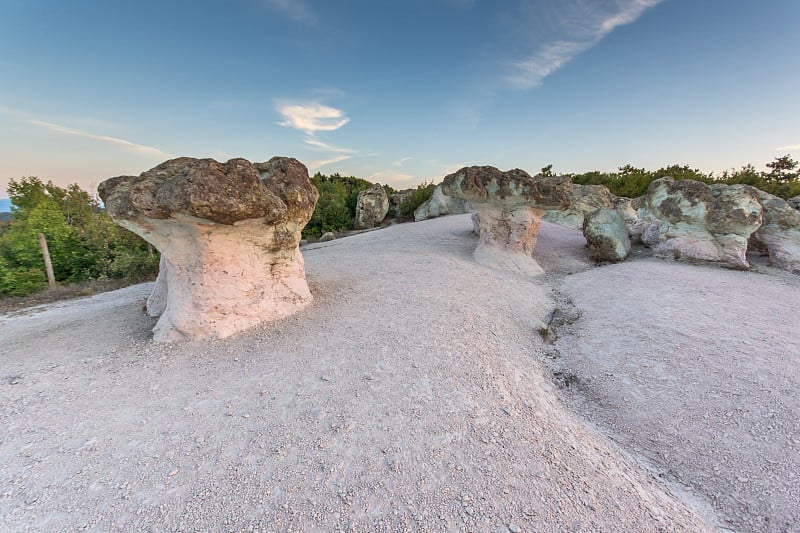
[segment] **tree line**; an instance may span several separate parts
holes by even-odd
[[[157,253],[140,237],[118,226],[105,214],[98,201],[75,184],[63,188],[35,177],[10,180],[7,190],[13,206],[10,221],[0,224],[0,295],[21,296],[42,290],[48,285],[38,235],[43,233],[48,246],[56,281],[62,284],[83,282],[90,280],[117,278],[134,281],[148,278],[157,272],[159,258]]]
[[[9,221],[0,222],[0,296],[21,296],[42,290],[48,285],[38,235],[43,233],[48,245],[56,281],[62,284],[108,279],[125,279],[132,283],[154,276],[158,269],[159,254],[138,236],[116,225],[105,213],[98,200],[75,184],[63,188],[35,177],[28,177],[10,181],[7,191],[14,207]],[[569,175],[576,184],[605,184],[614,195],[634,198],[645,194],[650,182],[669,175],[676,179],[691,179],[707,183],[748,184],[783,198],[788,198],[800,195],[800,165],[787,155],[766,164],[766,171],[759,172],[751,165],[717,175],[703,173],[686,165],[672,165],[653,171],[626,165],[611,173],[597,171]],[[316,208],[303,233],[304,238],[315,238],[329,231],[335,232],[352,229],[359,192],[371,187],[373,183],[360,178],[335,174],[329,176],[317,173],[311,179],[321,195]],[[413,218],[413,211],[430,196],[434,188],[433,183],[423,183],[407,195],[400,207],[402,217]],[[554,175],[553,166],[549,165],[541,169],[540,175]],[[388,196],[396,192],[392,187],[385,186]]]

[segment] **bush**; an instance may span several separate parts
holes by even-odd
[[[22,296],[43,290],[47,287],[47,279],[43,268],[25,268],[9,269],[0,263],[0,295],[18,296]]]
[[[146,250],[126,248],[123,248],[115,252],[115,256],[110,266],[110,271],[111,277],[118,278],[127,278],[135,280],[149,278],[156,275],[159,269],[159,255],[154,253],[150,253]]]
[[[429,200],[434,191],[436,186],[432,182],[430,183],[423,182],[400,203],[400,214],[403,219],[412,219],[417,208],[428,200]]]

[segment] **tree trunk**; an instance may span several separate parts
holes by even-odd
[[[39,240],[43,255],[48,282],[49,288],[52,289],[56,287],[56,284],[51,260],[47,243],[44,234],[40,233],[38,234]]]

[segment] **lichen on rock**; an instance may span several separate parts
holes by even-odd
[[[544,211],[554,209],[566,209],[569,205],[569,194],[571,183],[568,177],[532,177],[523,170],[515,169],[503,172],[492,166],[474,166],[463,168],[445,177],[442,183],[442,190],[445,195],[470,202],[478,216],[474,218],[479,234],[479,243],[473,254],[479,263],[492,267],[532,276],[540,274],[544,271],[532,256]]]

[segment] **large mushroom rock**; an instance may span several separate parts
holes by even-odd
[[[757,244],[766,248],[772,266],[800,274],[800,211],[793,208],[789,202],[759,190],[759,196],[763,211],[763,219],[762,226],[752,235]]]
[[[634,204],[640,205],[638,220],[631,222],[631,234],[633,238],[649,246],[655,255],[672,257],[680,259],[721,262],[736,268],[749,268],[746,256],[748,239],[762,224],[762,211],[758,189],[745,185],[710,185],[692,180],[677,181],[668,176],[651,182],[645,198],[635,200]]]
[[[312,215],[318,196],[304,165],[295,159],[276,157],[265,163],[251,163],[243,159],[233,159],[224,164],[211,159],[180,158],[167,161],[137,177],[124,175],[100,183],[99,192],[108,213],[118,224],[136,233],[155,246],[162,254],[162,269],[148,304],[148,312],[161,316],[154,329],[154,340],[165,341],[186,338],[222,338],[257,324],[294,313],[311,303],[311,297],[305,277],[303,258],[299,250],[301,231]]]
[[[583,228],[584,219],[588,214],[600,209],[607,209],[614,208],[619,198],[612,194],[605,185],[590,185],[572,184],[569,195],[569,207],[565,210],[547,210],[543,217],[546,221],[579,230]]]
[[[465,214],[471,212],[472,208],[468,201],[461,199],[448,196],[443,192],[441,183],[434,188],[434,189],[429,199],[418,206],[414,213],[414,220],[417,222],[441,216],[456,214]]]
[[[473,255],[479,263],[527,275],[537,275],[544,272],[532,256],[540,226],[542,213],[551,209],[564,209],[568,207],[571,183],[568,177],[532,177],[523,170],[515,169],[504,172],[489,166],[475,166],[463,168],[445,177],[442,183],[442,191],[448,196],[468,201],[477,213],[477,223],[479,227],[479,243]]]
[[[354,225],[355,229],[368,229],[373,228],[381,223],[386,216],[389,210],[389,200],[386,191],[382,185],[376,183],[370,188],[359,192],[356,207]]]

